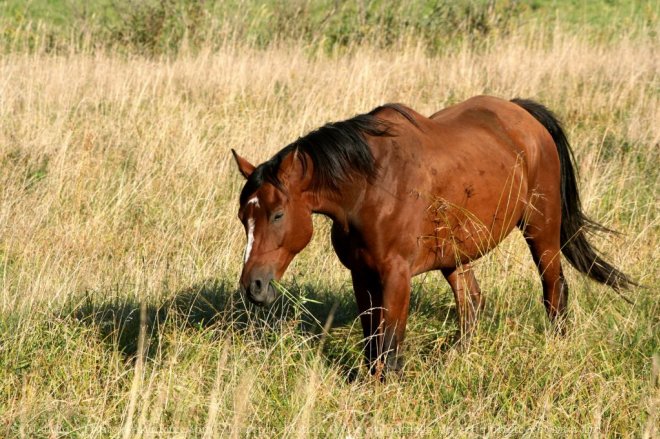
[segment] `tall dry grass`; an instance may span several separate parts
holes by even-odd
[[[658,383],[651,376],[651,356],[658,351],[658,196],[660,65],[656,42],[647,37],[623,38],[607,46],[556,30],[552,41],[535,39],[534,32],[512,34],[475,49],[467,44],[430,57],[422,45],[404,41],[394,51],[354,46],[342,56],[328,56],[290,45],[259,50],[229,41],[219,50],[154,60],[97,52],[61,56],[15,53],[0,58],[0,431],[3,436],[163,437],[271,435],[379,437],[493,434],[499,436],[657,435]],[[610,260],[648,287],[629,293],[636,306],[629,307],[607,290],[569,271],[572,330],[565,339],[554,338],[547,330],[538,278],[523,241],[515,235],[476,266],[488,306],[470,349],[462,353],[450,346],[456,325],[450,291],[437,274],[421,275],[414,285],[405,377],[380,386],[369,379],[360,365],[359,332],[348,275],[331,253],[327,220],[317,218],[315,239],[290,268],[284,283],[323,302],[310,311],[324,321],[333,302],[339,302],[336,324],[318,355],[320,340],[300,322],[308,319],[298,307],[284,305],[269,311],[249,310],[234,293],[246,237],[235,215],[242,182],[230,157],[230,147],[258,163],[319,124],[367,111],[384,102],[403,102],[426,114],[482,92],[503,97],[531,97],[547,105],[562,117],[577,157],[583,201],[592,217],[624,233],[621,238],[595,238]]]

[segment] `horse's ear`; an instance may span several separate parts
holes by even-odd
[[[256,167],[244,158],[238,155],[234,149],[231,149],[234,158],[241,174],[247,179],[253,172]]]

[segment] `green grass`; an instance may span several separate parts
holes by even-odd
[[[388,47],[405,38],[420,39],[434,53],[466,40],[479,43],[492,36],[510,33],[524,27],[543,39],[550,39],[557,26],[599,40],[617,39],[634,32],[656,35],[660,11],[657,2],[637,0],[600,0],[587,2],[576,0],[488,1],[484,0],[436,1],[384,1],[380,0],[336,2],[332,0],[304,1],[235,1],[151,0],[136,2],[125,0],[99,0],[90,2],[75,0],[33,0],[29,1],[7,0],[0,5],[0,37],[7,51],[17,47],[60,52],[75,47],[112,47],[124,51],[155,55],[177,53],[182,47],[191,50],[212,45],[218,47],[229,38],[238,38],[260,47],[266,47],[283,40],[303,41],[318,49],[332,51],[342,47],[368,43]]]
[[[538,435],[583,436],[601,431],[627,433],[644,431],[649,414],[644,412],[655,392],[649,381],[651,355],[658,350],[657,302],[646,299],[633,308],[609,300],[580,307],[579,329],[560,340],[542,328],[543,314],[538,303],[503,303],[490,308],[469,349],[462,352],[448,344],[454,325],[444,323],[442,307],[433,317],[413,311],[409,327],[407,373],[383,387],[368,377],[361,363],[357,322],[341,320],[319,355],[319,337],[302,329],[289,308],[273,312],[235,311],[233,318],[216,316],[216,309],[205,300],[224,300],[227,291],[219,284],[203,287],[201,296],[187,304],[192,312],[163,305],[168,313],[148,313],[149,342],[137,399],[145,429],[154,427],[159,436],[171,431],[200,436],[208,420],[210,397],[219,388],[215,399],[224,425],[216,431],[228,433],[237,427],[243,434],[278,435],[295,428],[299,413],[309,395],[305,387],[308,380],[318,380],[313,392],[312,422],[307,426],[314,435],[380,434],[434,435],[456,433],[464,435],[491,433],[499,436]],[[1,360],[3,401],[19,402],[3,409],[15,420],[4,429],[6,435],[47,436],[54,426],[76,436],[114,435],[123,425],[135,372],[131,343],[136,340],[140,306],[101,301],[100,307],[131,312],[120,317],[104,315],[100,309],[81,319],[73,314],[54,315],[50,313],[3,322],[3,334],[21,334],[21,338],[4,336]],[[241,394],[248,398],[243,416],[255,419],[249,422],[234,419]],[[28,417],[20,416],[20,401],[38,398]],[[342,302],[338,313],[350,314],[349,298],[339,294],[331,298]],[[438,293],[420,288],[415,294],[421,302]],[[195,316],[196,311],[215,316],[209,320]],[[432,309],[427,303],[418,303],[417,308]],[[117,326],[107,335],[104,325]],[[622,405],[635,413],[620,413]],[[326,317],[328,308],[316,315]]]

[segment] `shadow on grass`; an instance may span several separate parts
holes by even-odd
[[[290,327],[292,323],[301,334],[315,337],[325,361],[343,370],[348,380],[353,380],[364,366],[362,359],[362,332],[352,291],[348,285],[337,290],[318,286],[293,284],[286,286],[292,295],[311,299],[302,310],[281,296],[270,309],[257,307],[244,300],[234,286],[223,280],[209,279],[177,292],[159,304],[145,303],[145,353],[148,358],[153,358],[159,350],[166,352],[163,334],[168,327],[194,331],[214,330],[221,336],[227,332],[248,332],[256,327],[267,330],[276,330],[283,325]],[[94,327],[101,339],[119,350],[127,360],[133,359],[138,352],[141,321],[141,305],[137,298],[118,293],[87,292],[65,305],[59,314],[77,322]],[[444,322],[455,319],[454,302],[438,301],[437,293],[426,294],[417,287],[411,300],[412,325],[408,325],[410,343],[428,343],[430,338],[442,331],[447,332]],[[328,334],[321,338],[322,328],[332,313],[332,325]],[[414,350],[419,351],[421,346],[415,346]]]
[[[322,326],[334,307],[333,327],[346,325],[355,320],[357,315],[353,299],[343,292],[338,295],[328,289],[303,285],[290,287],[290,292],[295,295],[304,294],[306,298],[320,303],[306,303],[307,311],[298,314],[291,304],[281,297],[270,308],[260,308],[244,300],[236,288],[224,280],[209,279],[177,292],[159,304],[149,303],[145,305],[146,336],[156,338],[160,329],[168,325],[195,330],[202,330],[207,328],[245,330],[251,323],[262,322],[272,329],[279,322],[298,318],[300,330],[309,334],[320,333]],[[127,358],[137,354],[140,326],[140,303],[137,298],[117,292],[88,291],[81,296],[73,297],[59,312],[60,316],[71,318],[78,322],[98,328],[100,338],[115,345]]]
[[[148,347],[146,354],[151,357],[157,348],[159,335],[164,327],[172,324],[190,328],[204,329],[233,318],[236,324],[246,324],[246,317],[237,304],[242,302],[239,294],[224,281],[209,279],[178,292],[158,305],[151,303],[145,303],[145,312],[144,321]],[[86,293],[75,301],[69,301],[60,314],[71,318],[79,322],[96,328],[101,339],[116,347],[126,358],[132,358],[137,354],[141,320],[141,305],[137,298],[112,292],[105,294],[95,291]]]

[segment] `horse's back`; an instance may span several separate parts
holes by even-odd
[[[533,180],[541,161],[551,165],[558,162],[556,149],[549,133],[534,117],[521,107],[512,102],[498,98],[486,95],[473,97],[465,101],[446,108],[429,117],[430,121],[437,131],[445,136],[453,135],[462,138],[472,139],[472,142],[458,142],[464,147],[470,143],[477,147],[487,147],[488,158],[499,154],[512,153],[524,160],[529,176]],[[482,136],[495,140],[490,142],[480,141],[477,136]]]

